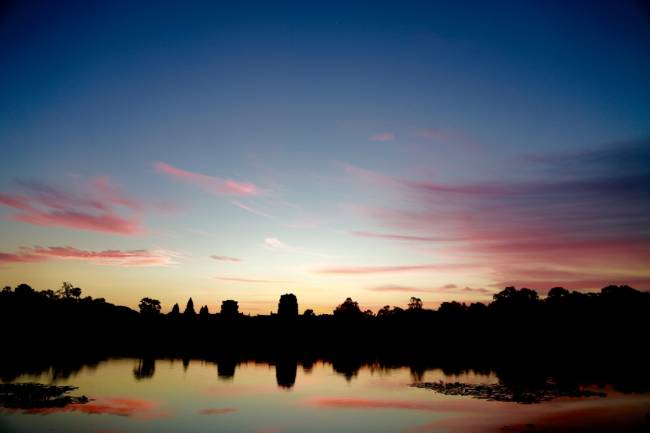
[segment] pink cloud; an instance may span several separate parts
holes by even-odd
[[[242,259],[237,258],[228,256],[214,255],[213,255],[209,257],[211,258],[218,261],[234,262],[239,263],[237,262],[242,262]]]
[[[137,219],[125,217],[116,214],[106,213],[99,215],[95,215],[77,212],[43,212],[35,211],[33,212],[16,214],[12,216],[14,220],[35,225],[47,227],[62,227],[80,230],[100,232],[127,235],[141,234],[144,230]]]
[[[92,188],[97,192],[102,201],[111,203],[116,205],[120,205],[135,210],[142,210],[144,206],[142,203],[128,196],[116,186],[111,181],[107,176],[98,176],[93,179],[91,183]]]
[[[322,398],[317,398],[310,401],[310,404],[317,406],[324,407],[354,409],[399,409],[406,410],[431,411],[432,408],[430,404],[408,401],[384,400],[376,400],[360,398],[348,398],[324,397]]]
[[[387,230],[351,232],[356,236],[419,243],[418,251],[447,257],[455,261],[470,261],[481,266],[482,277],[493,280],[495,284],[523,285],[544,290],[555,285],[562,285],[580,290],[597,289],[604,283],[627,282],[643,283],[647,278],[644,272],[650,259],[650,238],[646,232],[649,212],[645,194],[648,176],[645,172],[638,174],[633,171],[643,157],[635,157],[629,172],[606,166],[611,159],[628,157],[619,152],[603,157],[589,157],[587,162],[579,162],[566,157],[549,160],[557,166],[527,173],[516,173],[512,180],[495,180],[464,183],[404,179],[346,165],[346,171],[379,191],[392,208],[355,204],[348,207]],[[362,273],[381,272],[385,269],[332,269],[333,273]],[[550,274],[538,276],[526,272],[530,267],[547,268]],[[488,293],[486,289],[461,290]],[[428,246],[425,242],[433,242],[437,245]]]
[[[622,402],[611,401],[601,402],[592,402],[586,406],[583,401],[554,403],[552,407],[542,410],[533,407],[490,406],[491,410],[487,410],[486,406],[479,408],[473,408],[469,407],[455,415],[410,428],[404,431],[412,433],[447,431],[457,433],[512,432],[562,432],[585,433],[619,431],[643,431],[644,419],[643,406],[634,401],[627,400]]]
[[[404,273],[422,271],[439,271],[460,270],[474,267],[467,264],[423,264],[421,265],[404,265],[382,266],[349,266],[327,267],[316,269],[314,272],[322,274],[339,274],[344,275],[367,274],[394,273]]]
[[[368,231],[354,231],[351,232],[354,236],[370,238],[386,239],[404,241],[427,242],[444,241],[449,240],[448,238],[433,236],[421,236],[401,234],[389,233],[383,233]]]
[[[224,414],[236,412],[239,410],[236,408],[232,408],[226,407],[228,408],[209,408],[203,409],[199,411],[199,414],[204,415],[213,415]]]
[[[439,412],[437,411],[457,411],[462,412],[470,410],[474,407],[480,407],[482,402],[470,400],[457,401],[453,400],[443,400],[432,402],[421,402],[405,400],[387,400],[346,397],[316,397],[303,402],[308,405],[325,408],[344,409],[391,410],[389,409],[400,410],[425,411]]]
[[[382,132],[384,133],[379,133],[371,136],[369,139],[371,141],[384,142],[391,141],[395,139],[395,134],[391,132]]]
[[[282,429],[278,428],[271,427],[269,428],[265,428],[259,431],[258,433],[278,433],[282,431]]]
[[[401,185],[403,181],[392,176],[374,171],[365,169],[349,164],[342,164],[342,168],[350,175],[360,180],[374,185],[395,187]]]
[[[476,146],[476,143],[465,134],[461,132],[438,128],[425,128],[414,133],[415,137],[427,140],[435,141],[448,144],[457,144],[467,146]]]
[[[62,227],[70,229],[125,235],[135,235],[145,232],[140,221],[142,212],[148,205],[128,196],[112,183],[108,177],[103,176],[92,179],[74,190],[64,191],[51,186],[35,182],[18,182],[19,187],[24,191],[17,194],[0,193],[0,205],[13,209],[17,212],[8,216],[11,220],[47,227]]]
[[[29,197],[18,195],[13,196],[5,194],[0,193],[0,205],[2,205],[16,209],[23,210],[33,210],[33,207],[29,204],[30,200]]]
[[[302,218],[290,223],[282,224],[286,227],[294,229],[314,229],[322,226],[330,222],[328,219],[321,217],[315,217],[311,216],[313,217]]]
[[[247,196],[253,196],[261,194],[261,190],[251,183],[243,183],[228,179],[223,179],[203,174],[180,169],[163,162],[155,162],[154,166],[158,172],[172,176],[172,177],[192,184],[210,193],[218,195]]]
[[[246,211],[255,215],[267,218],[271,218],[272,216],[271,215],[260,210],[252,206],[245,204],[242,203],[238,201],[233,201],[232,204]]]
[[[484,288],[474,288],[470,287],[458,288],[456,285],[451,284],[436,288],[425,288],[396,285],[385,285],[373,287],[369,287],[367,290],[378,292],[392,292],[415,293],[448,293],[452,292],[457,293],[466,292],[473,292],[486,294],[492,292]]]
[[[367,290],[378,292],[393,292],[416,293],[430,293],[436,289],[429,289],[413,287],[404,286],[396,285],[383,285],[381,286],[371,287]]]
[[[243,277],[232,277],[218,276],[214,278],[225,281],[241,282],[252,283],[277,283],[282,282],[284,281],[268,280],[262,279],[258,279]]]
[[[613,277],[604,277],[600,279],[568,281],[557,280],[536,280],[532,281],[524,278],[518,279],[508,280],[498,283],[494,283],[500,287],[506,287],[510,286],[523,287],[534,289],[542,294],[546,294],[551,288],[560,286],[570,290],[583,291],[593,291],[602,288],[611,284],[620,285],[628,285],[643,289],[650,287],[650,278],[628,277],[619,278]]]
[[[289,245],[283,242],[276,238],[265,238],[264,240],[264,244],[268,249],[282,251],[292,251],[296,249],[296,248]]]
[[[160,418],[165,418],[169,416],[167,412],[160,410],[159,405],[153,401],[129,398],[102,398],[83,404],[73,404],[62,407],[53,407],[29,409],[22,411],[26,413],[46,415],[54,413],[69,412],[80,412],[93,415],[109,415],[125,417],[132,417],[144,420]]]
[[[97,265],[127,267],[167,266],[177,263],[173,260],[179,254],[164,250],[132,250],[128,251],[114,250],[94,251],[82,250],[68,246],[66,247],[22,247],[15,253],[0,253],[0,263],[19,263],[40,262],[54,260],[74,260],[85,261]]]

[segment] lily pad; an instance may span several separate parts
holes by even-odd
[[[465,396],[492,401],[513,402],[524,404],[530,404],[539,403],[561,397],[605,397],[607,393],[588,390],[576,389],[569,389],[561,388],[554,384],[549,382],[537,388],[529,389],[517,389],[501,384],[472,384],[457,382],[440,382],[424,382],[411,384],[413,387],[429,389],[445,395],[452,395]]]
[[[67,394],[79,388],[72,386],[62,386],[48,385],[37,383],[19,383],[11,384],[0,384],[0,407],[11,409],[30,409],[39,408],[62,407],[72,404],[84,404],[91,400],[85,396],[72,396]]]

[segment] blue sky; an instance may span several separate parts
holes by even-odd
[[[587,291],[606,281],[645,284],[650,278],[647,268],[648,248],[634,243],[648,238],[648,166],[648,137],[650,121],[650,17],[636,2],[527,2],[299,3],[228,5],[218,3],[132,2],[19,2],[4,9],[0,21],[0,139],[3,155],[0,176],[1,273],[7,285],[27,281],[40,289],[71,279],[91,294],[135,306],[140,296],[157,296],[166,304],[192,297],[213,306],[226,297],[238,298],[251,313],[271,309],[279,294],[292,290],[306,303],[326,311],[349,295],[371,308],[403,303],[415,293],[431,304],[448,299],[486,300],[503,283],[526,284],[543,291],[552,281]],[[516,262],[494,244],[518,239],[536,248]],[[151,261],[105,259],[107,249],[153,256]],[[212,255],[238,258],[239,262],[210,259]],[[70,247],[67,253],[36,247]],[[255,186],[249,194],[237,188],[241,185]],[[102,219],[89,227],[88,217]],[[105,203],[102,210],[91,199]]]

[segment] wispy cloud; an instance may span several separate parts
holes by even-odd
[[[243,277],[225,276],[217,276],[213,278],[220,280],[236,282],[257,283],[284,283],[285,281],[272,280]]]
[[[463,401],[443,400],[431,402],[421,402],[405,400],[372,399],[349,397],[331,397],[316,397],[305,400],[303,403],[311,406],[336,409],[394,410],[425,411],[441,412],[446,411],[469,411],[471,406],[479,406],[481,402]]]
[[[369,141],[384,142],[391,141],[395,139],[395,134],[392,132],[383,132],[381,133],[375,134],[369,137]]]
[[[258,433],[279,433],[283,430],[282,429],[274,427],[266,427],[268,428],[264,428],[258,431]]]
[[[189,183],[198,187],[209,193],[222,196],[253,196],[258,195],[262,192],[258,187],[251,183],[245,183],[239,182],[229,179],[224,179],[185,170],[175,167],[163,162],[157,162],[153,164],[157,171],[170,176],[176,179]]]
[[[199,414],[204,415],[216,415],[236,412],[240,409],[227,407],[225,408],[208,408],[199,410]]]
[[[355,275],[362,274],[373,274],[408,273],[422,271],[446,271],[467,269],[474,266],[466,264],[421,264],[417,265],[400,265],[378,266],[337,266],[317,268],[314,273],[325,274]]]
[[[242,203],[239,201],[232,201],[232,204],[246,211],[255,215],[267,218],[271,218],[272,216],[268,213],[262,211],[250,205]]]
[[[236,262],[236,263],[244,261],[242,259],[228,256],[217,255],[213,255],[209,257],[213,259],[213,260],[229,262]]]
[[[409,286],[393,285],[384,285],[366,288],[368,290],[378,292],[390,292],[413,293],[466,293],[471,292],[484,294],[491,293],[490,290],[483,288],[476,288],[468,287],[460,288],[452,283],[441,287],[436,287],[426,288]]]
[[[415,137],[420,139],[433,141],[441,143],[462,145],[469,146],[474,146],[477,144],[468,135],[463,132],[439,128],[425,128],[419,130],[414,133]]]
[[[431,404],[412,401],[403,400],[381,400],[347,397],[323,397],[321,398],[315,398],[308,401],[309,404],[314,406],[335,408],[350,409],[381,409],[379,410],[392,409],[426,411],[434,410]]]
[[[366,290],[377,292],[392,292],[413,293],[430,293],[436,290],[434,289],[430,289],[414,287],[405,286],[397,285],[383,285],[381,286],[371,287]]]
[[[132,250],[128,251],[116,250],[90,251],[67,246],[65,247],[22,247],[17,252],[11,253],[4,253],[0,252],[0,263],[24,263],[41,262],[55,260],[72,260],[85,261],[96,265],[126,267],[135,267],[168,266],[176,263],[175,258],[179,257],[179,254],[171,251],[163,250]]]
[[[17,182],[17,193],[0,193],[0,205],[10,208],[17,211],[9,216],[12,220],[30,224],[48,227],[62,227],[72,229],[124,235],[134,235],[143,233],[144,229],[140,221],[143,209],[158,207],[152,204],[145,203],[127,195],[111,182],[108,177],[101,176],[65,191],[52,186],[37,182]]]
[[[355,178],[373,185],[380,186],[388,186],[395,187],[402,184],[403,180],[394,177],[380,172],[366,169],[350,164],[344,163],[339,164],[347,174]]]
[[[264,245],[269,249],[279,251],[295,251],[296,247],[287,244],[283,242],[276,238],[270,237],[264,239]]]
[[[429,242],[446,241],[450,239],[436,236],[422,236],[402,234],[388,233],[383,233],[368,231],[354,231],[350,232],[355,236],[360,237],[373,238],[395,240],[402,241],[425,242]]]
[[[646,140],[588,152],[530,157],[521,163],[504,178],[466,183],[405,179],[349,166],[345,167],[348,173],[387,194],[394,193],[393,208],[355,204],[353,209],[387,229],[387,233],[369,231],[353,232],[354,236],[371,237],[418,242],[439,241],[435,252],[460,261],[468,260],[484,266],[483,276],[494,279],[495,283],[509,282],[516,285],[540,282],[537,286],[551,282],[564,283],[560,278],[526,275],[516,270],[532,266],[541,266],[559,272],[567,267],[590,273],[595,269],[603,270],[599,275],[566,277],[565,283],[591,289],[598,288],[599,281],[612,281],[624,274],[629,280],[643,281],[650,257],[650,156],[650,142]],[[373,272],[372,268],[333,269],[334,273]],[[390,267],[385,271],[399,270]]]

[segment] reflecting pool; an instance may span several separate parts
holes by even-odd
[[[370,365],[344,372],[328,362],[271,364],[251,362],[229,364],[196,360],[111,359],[65,372],[55,369],[28,374],[18,374],[10,383],[37,383],[76,386],[71,395],[86,395],[90,400],[86,403],[76,403],[53,407],[16,407],[0,409],[0,432],[22,433],[47,432],[57,433],[216,432],[254,433],[307,432],[315,433],[350,432],[540,432],[647,431],[650,408],[650,394],[642,392],[624,393],[609,384],[581,385],[581,389],[591,389],[607,393],[605,397],[561,397],[535,404],[484,400],[465,395],[445,395],[432,390],[412,387],[414,382],[461,382],[467,384],[497,384],[501,380],[495,372],[470,370],[451,373],[440,369],[417,371],[407,368],[388,368]]]

